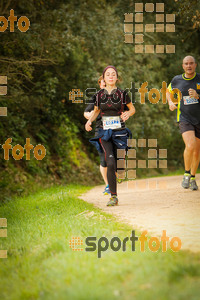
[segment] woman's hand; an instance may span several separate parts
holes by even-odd
[[[87,131],[91,131],[92,129],[91,124],[93,123],[89,120],[88,120],[85,125],[86,132]]]
[[[124,122],[129,119],[130,115],[130,112],[128,111],[123,112],[121,114],[121,118]]]

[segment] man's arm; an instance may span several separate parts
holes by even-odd
[[[173,110],[177,109],[177,107],[173,102],[171,99],[172,95],[172,89],[171,82],[167,89],[166,93],[166,97],[169,105],[169,109],[172,111],[175,111]]]

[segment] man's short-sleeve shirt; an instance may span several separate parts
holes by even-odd
[[[177,115],[177,122],[188,122],[194,125],[196,125],[200,123],[200,100],[189,96],[189,92],[188,91],[190,88],[196,90],[196,91],[200,96],[200,74],[195,73],[194,77],[190,78],[185,78],[184,74],[175,76],[168,87],[168,89],[171,93],[173,89],[179,89],[181,93],[181,100],[180,98],[178,102]]]

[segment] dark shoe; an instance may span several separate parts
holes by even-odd
[[[118,205],[118,200],[117,196],[112,196],[107,204],[107,206],[114,206]]]

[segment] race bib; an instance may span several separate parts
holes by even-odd
[[[183,96],[184,105],[196,104],[199,103],[198,99],[197,99],[193,97],[187,96]]]
[[[102,117],[103,125],[103,129],[105,130],[110,129],[114,129],[121,128],[121,126],[120,117],[118,116],[109,116],[107,117]]]

